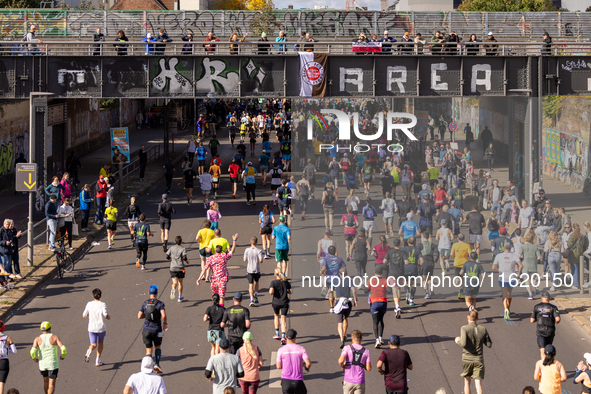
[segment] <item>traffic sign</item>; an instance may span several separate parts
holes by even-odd
[[[36,192],[37,168],[37,164],[33,163],[20,163],[16,165],[16,191],[21,192]]]
[[[457,129],[457,124],[455,122],[451,122],[449,125],[449,129],[453,132],[455,132]]]

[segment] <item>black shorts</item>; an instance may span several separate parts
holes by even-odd
[[[256,143],[256,139],[255,138],[251,138],[250,141],[251,144],[255,144]]]
[[[353,241],[355,239],[356,235],[357,234],[344,234],[344,237],[346,241]]]
[[[479,291],[479,287],[464,287],[464,296],[467,298],[477,298]]]
[[[420,227],[420,231],[422,234],[425,230],[426,231],[430,234],[432,234],[433,230],[433,226],[432,225],[430,226],[418,226]]]
[[[169,219],[163,219],[161,218],[159,223],[160,225],[160,229],[166,230],[170,230],[171,226],[171,220]]]
[[[271,184],[271,189],[272,191],[276,191],[280,185]]]
[[[199,253],[200,257],[206,258],[212,255],[209,253],[205,250],[208,248],[204,247],[206,248],[199,249]]]
[[[157,336],[160,333],[156,333],[147,331],[142,331],[142,335],[144,344],[146,348],[150,348],[153,346],[160,346],[162,343],[162,337]]]
[[[107,229],[112,231],[116,231],[116,229],[117,225],[115,221],[107,220],[106,221],[106,227]]]
[[[433,276],[434,272],[434,264],[428,264],[430,265],[424,264],[419,267],[419,274],[422,275],[428,275]]]
[[[438,180],[436,179],[431,179],[429,182],[432,187],[436,185],[437,183],[438,185]]]
[[[175,278],[184,279],[185,277],[185,272],[183,271],[170,271],[171,278]]]
[[[554,335],[547,337],[537,336],[537,343],[539,348],[542,349],[546,347],[546,345],[551,344],[553,344]]]
[[[442,210],[444,205],[444,204],[439,205],[437,204],[434,205],[437,210]]]
[[[247,273],[247,279],[249,284],[253,284],[254,282],[258,282],[261,276],[261,274],[259,273]]]
[[[264,226],[260,228],[260,234],[263,235],[271,235],[272,233],[272,227],[270,226]]]
[[[289,305],[281,306],[276,305],[272,305],[273,310],[275,315],[278,315],[287,316],[289,309]]]
[[[9,359],[0,359],[0,382],[5,383],[6,383],[10,368],[9,363]]]
[[[185,189],[192,189],[194,188],[194,184],[192,183],[185,183]]]
[[[206,165],[206,161],[204,160],[198,160],[198,164],[201,168],[201,166],[205,166]]]
[[[238,177],[230,177],[231,182],[234,183],[238,183]]]
[[[351,307],[351,303],[349,301],[349,308],[347,309],[343,309],[340,314],[336,314],[337,323],[343,323],[344,319],[346,319],[348,318],[350,314],[352,309]]]
[[[56,380],[58,376],[58,373],[59,369],[54,369],[56,370],[48,370],[40,371],[41,374],[44,378],[47,377],[50,379]]]
[[[282,394],[307,394],[307,390],[303,380],[297,380],[281,379]]]

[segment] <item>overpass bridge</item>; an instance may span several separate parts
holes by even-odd
[[[204,44],[198,41],[187,48],[186,42],[173,42],[147,53],[144,42],[126,42],[124,49],[116,48],[114,43],[99,43],[60,41],[45,41],[32,45],[9,43],[0,45],[0,99],[26,99],[32,91],[52,93],[54,98],[178,98],[299,97],[304,72],[300,58],[291,43],[285,53],[274,43],[261,50],[257,41],[233,44],[218,41],[213,48],[203,48]],[[591,95],[591,43],[556,43],[550,48],[541,48],[538,43],[502,42],[492,52],[481,43],[468,55],[465,47],[459,47],[458,55],[451,55],[450,47],[440,50],[427,46],[419,54],[414,46],[385,48],[383,53],[353,53],[351,42],[337,42],[306,44],[315,54],[328,53],[322,72],[327,84],[326,97],[453,97],[462,96],[541,97],[551,95]]]

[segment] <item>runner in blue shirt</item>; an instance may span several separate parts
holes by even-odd
[[[336,255],[336,247],[333,245],[328,248],[328,256],[323,259],[321,265],[321,269],[320,274],[321,274],[326,276],[326,285],[329,289],[329,293],[330,313],[333,313],[333,309],[335,305],[335,290],[340,283],[336,280],[333,284],[333,278],[338,278],[340,270],[342,267],[346,268],[346,264],[342,258]]]
[[[280,216],[279,221],[279,225],[275,226],[272,231],[272,239],[275,239],[275,253],[277,265],[281,270],[283,277],[287,278],[288,271],[289,253],[289,243],[291,239],[291,233],[289,227],[285,226],[286,216]]]
[[[262,176],[263,186],[266,186],[266,178],[268,173],[269,167],[269,162],[270,158],[267,154],[267,150],[263,149],[262,153],[259,157],[259,161],[260,169]]]
[[[406,214],[407,220],[403,221],[400,226],[399,232],[399,236],[403,236],[405,246],[408,246],[407,240],[411,237],[417,237],[420,235],[419,226],[417,223],[412,220],[414,213],[410,212]]]
[[[203,174],[205,165],[206,165],[206,155],[208,154],[207,150],[208,149],[203,146],[203,142],[199,141],[199,146],[196,150],[196,152],[198,163],[198,174],[201,175]]]

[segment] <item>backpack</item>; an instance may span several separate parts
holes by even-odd
[[[333,190],[327,190],[325,200],[325,205],[330,206],[334,205],[335,199]]]
[[[372,206],[368,206],[368,208],[364,213],[364,217],[367,219],[373,220],[374,219],[376,214],[375,210]]]
[[[365,369],[365,364],[364,366],[361,362],[364,353],[365,353],[366,350],[363,346],[361,349],[357,350],[350,345],[350,347],[352,354],[352,360],[350,364],[353,366],[357,366],[362,368]]]
[[[433,255],[432,250],[432,242],[428,241],[426,241],[422,243],[422,248],[421,252],[422,256],[431,256]]]
[[[145,318],[147,321],[154,322],[159,322],[160,320],[160,313],[156,313],[156,306],[159,301],[158,299],[150,299],[146,301],[146,305]]]
[[[263,214],[262,223],[263,226],[270,226],[271,221],[270,220],[270,214]]]
[[[347,227],[354,227],[354,215],[352,214],[347,214],[347,221],[346,223]]]
[[[308,186],[306,182],[301,182],[300,185],[300,195],[303,196],[307,196],[309,195],[309,191]]]

